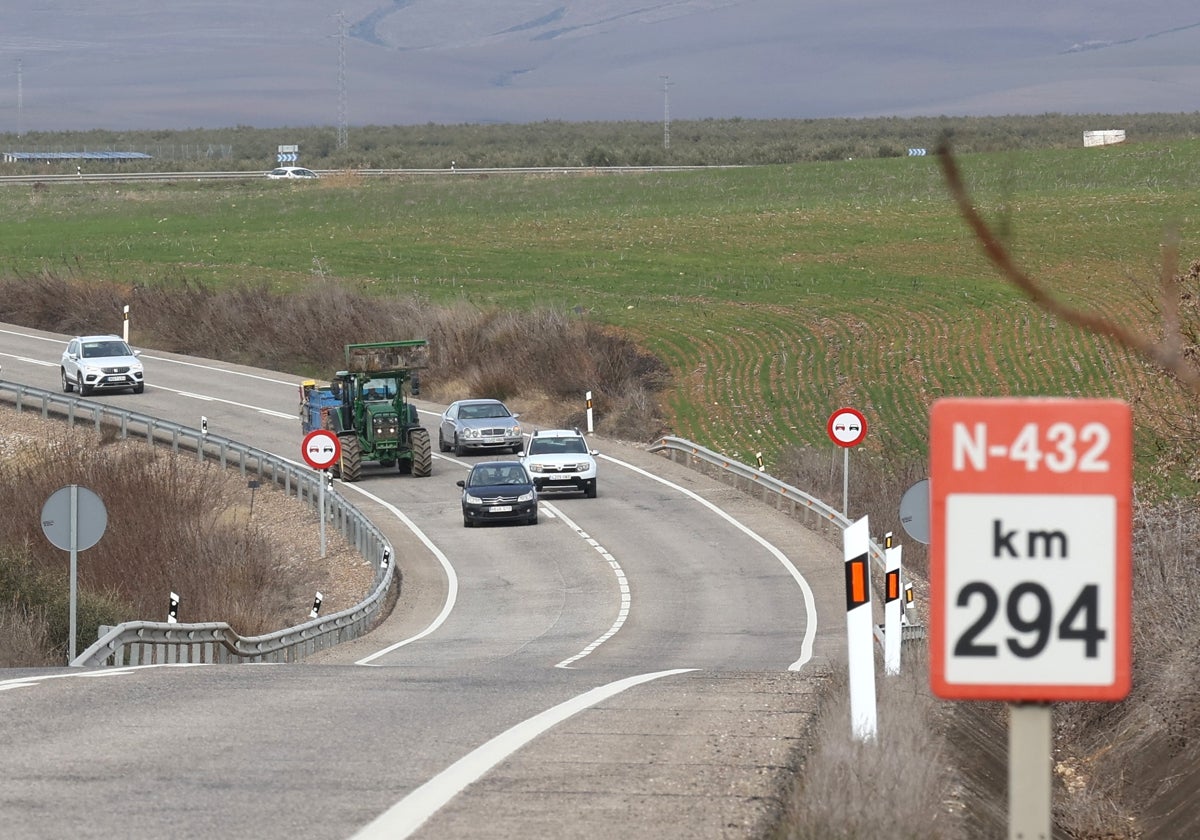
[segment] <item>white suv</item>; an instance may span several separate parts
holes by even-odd
[[[599,453],[589,447],[585,438],[577,429],[571,430],[553,429],[535,431],[530,436],[528,445],[521,457],[522,462],[531,475],[538,490],[575,489],[584,492],[589,499],[597,496],[597,466],[595,458]]]
[[[81,396],[88,396],[95,390],[113,390],[128,389],[136,393],[143,393],[145,385],[143,364],[137,357],[141,351],[135,351],[122,339],[114,335],[95,335],[72,338],[63,353],[60,367],[63,391],[70,393],[77,388]]]

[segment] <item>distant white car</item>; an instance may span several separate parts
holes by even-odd
[[[63,391],[69,393],[77,388],[81,396],[89,396],[93,391],[129,389],[136,393],[143,393],[145,385],[143,363],[137,358],[141,351],[135,351],[120,337],[113,335],[92,335],[72,338],[62,354],[60,368]]]
[[[270,179],[316,179],[320,176],[315,172],[307,168],[290,166],[276,168],[266,173],[266,176]]]

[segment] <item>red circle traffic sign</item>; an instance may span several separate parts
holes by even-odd
[[[302,444],[302,455],[305,461],[315,469],[322,470],[327,469],[339,459],[341,448],[339,438],[331,431],[323,429],[316,429],[306,435]]]
[[[867,422],[865,416],[855,408],[843,407],[832,413],[827,421],[827,432],[831,440],[837,445],[848,448],[858,445],[867,435]]]

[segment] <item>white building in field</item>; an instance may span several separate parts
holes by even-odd
[[[1085,131],[1083,134],[1084,146],[1087,147],[1120,143],[1124,142],[1126,138],[1125,130],[1095,130],[1093,131]]]

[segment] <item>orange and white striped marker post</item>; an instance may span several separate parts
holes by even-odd
[[[870,592],[869,541],[868,518],[864,517],[846,528],[843,535],[846,585],[848,656],[852,733],[853,737],[861,741],[874,740],[877,729],[873,627]]]

